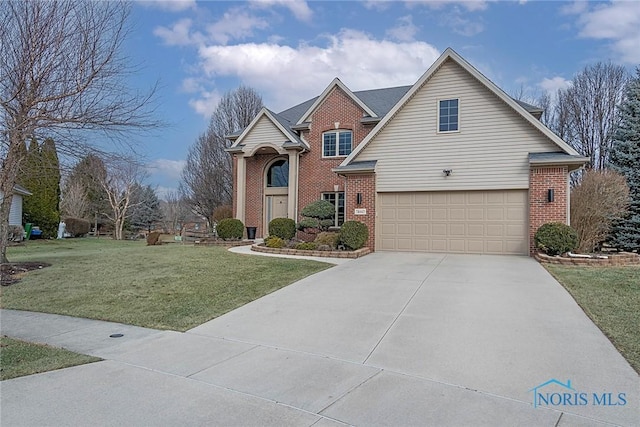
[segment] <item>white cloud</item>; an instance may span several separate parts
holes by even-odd
[[[193,98],[189,100],[189,105],[198,113],[205,117],[209,118],[217,106],[221,98],[221,96],[219,92],[215,90],[209,91],[202,89],[200,93],[198,98]]]
[[[181,160],[157,159],[150,162],[147,167],[150,172],[154,174],[161,175],[166,178],[173,180],[180,179],[181,174],[184,167],[187,161]]]
[[[577,8],[578,22],[580,29],[579,35],[584,38],[611,40],[613,50],[618,54],[623,61],[630,63],[640,63],[640,7],[636,1],[613,1],[603,5],[599,4],[592,7],[585,6],[581,9]]]
[[[574,1],[565,5],[560,9],[562,14],[579,14],[585,12],[588,8],[588,4],[586,0],[574,0]]]
[[[471,20],[471,19],[464,18],[458,14],[450,14],[442,17],[441,24],[447,26],[451,27],[453,31],[459,34],[469,37],[476,35],[483,31],[484,31],[484,25],[480,22]]]
[[[159,26],[154,29],[153,34],[162,39],[164,43],[170,46],[183,46],[201,43],[204,40],[202,34],[195,32],[191,32],[192,20],[187,18],[177,20],[170,28]]]
[[[388,9],[391,5],[391,1],[385,0],[364,0],[362,3],[365,8],[370,10],[383,11]]]
[[[197,93],[203,89],[203,85],[199,78],[193,77],[188,77],[183,80],[181,88],[181,91],[187,93]]]
[[[268,8],[274,6],[282,6],[288,8],[294,15],[298,20],[306,22],[310,22],[313,15],[313,13],[311,9],[305,0],[253,0],[252,2],[255,6],[263,8]]]
[[[218,21],[208,26],[207,30],[212,39],[218,43],[227,44],[230,40],[241,39],[252,36],[254,29],[263,29],[268,28],[269,24],[265,19],[250,15],[245,11],[238,8],[234,8],[224,13],[223,17]]]
[[[289,107],[319,94],[334,77],[339,77],[351,90],[357,90],[413,84],[439,55],[437,49],[424,42],[394,42],[387,40],[377,40],[364,33],[353,30],[342,30],[336,35],[324,36],[329,41],[325,47],[302,44],[296,47],[264,43],[260,44],[250,43],[227,46],[213,45],[199,48],[202,70],[209,78],[220,77],[235,77],[262,93],[267,106],[276,110]],[[204,105],[193,103],[192,107],[202,111],[206,109]],[[201,101],[210,106],[215,104],[203,102],[213,97],[205,96]]]
[[[179,12],[190,9],[195,9],[196,5],[196,0],[141,0],[140,3],[145,6],[152,7],[172,12]]]
[[[537,85],[541,88],[546,92],[550,94],[554,94],[560,89],[566,89],[571,86],[571,81],[566,79],[562,77],[557,76],[550,78],[545,78]]]
[[[450,5],[454,5],[461,6],[467,10],[473,12],[487,9],[489,1],[483,0],[409,0],[405,2],[408,7],[413,7],[419,5],[424,5],[429,7],[433,9],[440,9]]]
[[[415,36],[419,30],[418,27],[413,24],[411,15],[407,15],[398,19],[396,26],[387,30],[386,34],[392,38],[399,41],[413,41],[415,38]]]

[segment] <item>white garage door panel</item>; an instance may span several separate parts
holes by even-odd
[[[378,193],[377,250],[502,254],[528,254],[527,227],[527,211],[528,199],[526,190],[508,190],[506,191],[467,191],[445,192],[393,193]]]

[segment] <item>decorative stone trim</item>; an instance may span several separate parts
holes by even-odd
[[[608,255],[607,259],[599,258],[574,258],[555,256],[551,256],[541,253],[535,253],[533,258],[542,263],[581,266],[631,266],[640,265],[640,254],[622,252],[617,254]]]
[[[216,240],[198,240],[194,242],[194,246],[218,246],[228,248],[241,246],[245,246],[254,244],[253,240],[232,241]]]
[[[305,256],[320,257],[343,258],[358,258],[371,253],[371,249],[367,247],[352,251],[330,251],[308,250],[303,250],[287,248],[270,248],[263,245],[252,245],[250,250],[265,253],[285,255],[294,255]]]

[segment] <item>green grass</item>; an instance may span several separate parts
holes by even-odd
[[[0,380],[4,380],[74,366],[94,362],[102,359],[75,353],[66,350],[43,345],[29,343],[9,338],[4,336],[0,338]]]
[[[199,247],[177,244],[146,246],[144,242],[119,241],[87,238],[50,241],[29,241],[25,246],[9,248],[8,256],[10,261],[40,261],[51,263],[50,267],[30,272],[17,284],[2,289],[1,308],[36,311],[118,322],[152,328],[185,331],[312,274],[330,267],[329,264],[312,261],[235,254],[218,247]]]
[[[589,317],[609,338],[634,369],[640,373],[640,267],[574,267],[554,265],[545,266],[559,282],[567,289]]]

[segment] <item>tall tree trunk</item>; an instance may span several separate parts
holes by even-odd
[[[10,129],[8,133],[9,135],[9,144],[6,157],[2,163],[2,172],[0,175],[0,191],[2,194],[2,200],[0,203],[0,263],[8,263],[7,255],[8,234],[10,210],[13,196],[13,189],[18,177],[18,173],[22,159],[20,153],[20,144],[24,144],[23,134],[14,129]]]

